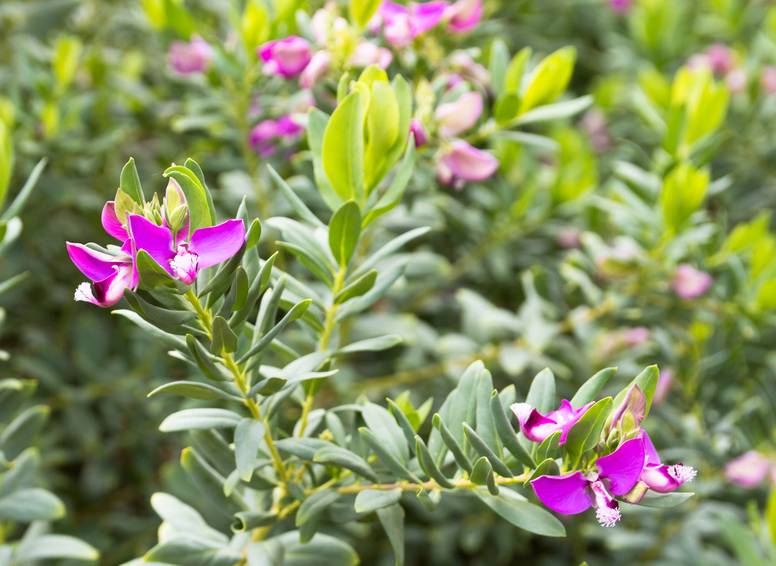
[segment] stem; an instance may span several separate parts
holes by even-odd
[[[386,484],[357,484],[341,487],[336,490],[343,494],[350,494],[357,493],[368,490],[383,491],[390,491],[396,489],[400,489],[403,491],[416,491],[421,489],[430,490],[441,490],[446,489],[433,480],[419,483],[405,481]],[[494,475],[496,485],[512,485],[525,483],[529,478],[531,474],[523,474],[510,478]],[[453,489],[477,489],[485,486],[474,483],[467,479],[451,481],[454,485]]]

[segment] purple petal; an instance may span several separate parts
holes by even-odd
[[[124,243],[129,237],[127,232],[118,218],[115,211],[115,205],[114,201],[107,201],[103,208],[101,216],[102,225],[105,231],[111,236]]]
[[[244,243],[246,234],[244,224],[241,219],[232,219],[215,226],[198,229],[192,234],[190,250],[198,255],[198,268],[203,269],[223,262],[229,259],[237,253]]]
[[[413,36],[417,36],[435,27],[441,20],[448,6],[446,2],[442,1],[431,1],[412,5],[411,12]]]
[[[444,137],[453,137],[464,132],[473,126],[479,118],[483,109],[483,102],[481,94],[477,92],[466,92],[453,102],[445,103],[438,106],[435,112],[435,117],[438,122],[440,134]]]
[[[159,226],[142,216],[132,214],[128,216],[128,224],[129,232],[134,242],[135,251],[143,250],[149,254],[157,263],[171,274],[170,260],[176,255],[173,249],[173,237],[169,228],[163,226]]]
[[[92,281],[99,281],[104,279],[114,273],[114,267],[123,263],[115,256],[94,250],[82,244],[66,242],[66,246],[70,259],[83,274]]]
[[[661,464],[661,459],[653,443],[646,430],[642,429],[640,435],[644,442],[645,456],[645,465],[656,464]]]
[[[553,420],[544,416],[536,409],[525,403],[515,403],[510,407],[518,419],[522,433],[530,440],[537,442],[541,442],[553,433],[559,429],[558,424]]]
[[[745,488],[750,488],[754,487],[763,481],[773,466],[769,458],[755,450],[751,450],[728,462],[725,467],[725,475],[728,481]]]
[[[596,464],[599,470],[599,476],[608,480],[609,490],[615,496],[623,495],[629,492],[638,481],[644,467],[645,455],[644,441],[641,436],[627,441],[612,453],[597,460]]]
[[[462,140],[456,140],[452,142],[450,151],[442,157],[442,160],[455,176],[466,181],[479,181],[487,179],[497,171],[500,162],[494,156],[487,152],[476,148]]]
[[[478,25],[482,17],[483,11],[483,7],[482,0],[458,0],[446,10],[445,15],[448,19],[448,29],[454,33],[464,33],[472,29]]]
[[[76,289],[75,296],[75,301],[85,301],[104,308],[112,306],[120,301],[126,289],[131,286],[132,276],[132,266],[128,264],[124,264],[115,267],[110,275],[103,279],[91,285],[87,283],[83,283]]]
[[[646,408],[646,398],[641,389],[635,383],[629,389],[625,397],[619,406],[614,410],[611,422],[611,428],[617,428],[626,415],[630,414],[633,420],[632,424],[638,429],[645,416]]]
[[[532,487],[538,499],[547,507],[560,514],[577,514],[585,511],[591,507],[593,503],[587,488],[589,483],[581,472],[576,472],[563,476],[541,476],[531,481]]]
[[[556,422],[558,426],[558,430],[561,430],[561,435],[559,441],[559,445],[565,444],[569,432],[577,423],[594,403],[590,402],[579,409],[574,409],[570,402],[563,399],[559,408],[547,414],[548,417]]]
[[[645,466],[641,474],[641,480],[652,490],[661,493],[666,493],[675,491],[682,484],[669,473],[670,467],[661,463],[656,465],[649,465]]]

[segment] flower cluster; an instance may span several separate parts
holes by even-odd
[[[532,480],[531,485],[537,497],[545,506],[561,514],[578,514],[594,507],[599,524],[606,527],[613,527],[621,518],[617,497],[631,503],[638,503],[649,490],[659,493],[671,493],[696,476],[696,469],[679,463],[671,465],[663,463],[648,434],[641,426],[647,406],[645,395],[637,385],[632,385],[621,403],[611,412],[603,429],[604,437],[595,447],[595,453],[579,469],[572,463],[573,468],[562,475],[542,475]],[[559,432],[558,445],[566,444],[570,432],[595,404],[590,402],[578,408],[573,407],[571,401],[563,400],[558,408],[545,414],[526,403],[516,403],[511,407],[518,420],[522,434],[530,441],[540,443]]]
[[[139,287],[138,253],[143,251],[170,276],[186,285],[193,284],[201,270],[222,263],[236,254],[245,242],[246,233],[243,219],[232,219],[217,225],[191,229],[189,208],[183,191],[176,181],[170,179],[162,205],[156,196],[149,202],[136,202],[120,188],[115,199],[104,204],[101,217],[102,225],[106,233],[121,243],[104,246],[66,242],[70,260],[91,281],[82,283],[75,290],[75,300],[89,302],[101,307],[110,307],[119,302],[127,289],[134,291]]]

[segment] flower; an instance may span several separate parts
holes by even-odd
[[[608,422],[607,432],[616,428],[623,433],[628,433],[634,430],[640,430],[641,423],[645,417],[646,409],[646,397],[638,385],[633,384],[628,390],[622,402],[614,409]]]
[[[755,450],[750,450],[727,463],[725,467],[725,477],[732,483],[745,488],[752,488],[761,483],[772,469],[773,464],[766,456]]]
[[[630,9],[632,5],[632,0],[610,0],[609,4],[612,10],[619,14],[623,14],[627,13]]]
[[[499,162],[494,156],[487,152],[476,148],[462,140],[453,140],[450,150],[437,162],[437,177],[442,184],[460,187],[466,181],[482,181],[493,175],[498,170]]]
[[[331,63],[331,55],[326,51],[319,51],[314,54],[307,65],[301,73],[299,79],[300,86],[308,89],[313,87],[329,70]]]
[[[387,0],[379,7],[379,15],[383,21],[385,38],[391,45],[398,48],[407,46],[417,37],[435,27],[442,20],[448,3],[441,1],[436,1],[421,3],[412,3],[406,6]]]
[[[264,63],[264,70],[266,74],[289,78],[299,75],[311,61],[311,52],[309,43],[304,39],[298,36],[290,36],[282,39],[270,41],[258,47],[258,55]]]
[[[724,76],[734,68],[734,64],[733,51],[727,46],[721,43],[715,43],[708,47],[706,51],[707,60],[710,67],[714,74],[718,76]]]
[[[618,503],[614,497],[626,495],[638,482],[644,465],[645,457],[644,441],[640,436],[625,442],[609,455],[598,458],[595,463],[597,470],[587,474],[578,471],[562,476],[540,476],[530,482],[537,497],[546,507],[560,514],[579,514],[593,507],[596,509],[596,518],[602,526],[613,527],[621,517]]]
[[[767,66],[762,70],[761,81],[762,86],[767,94],[772,95],[776,94],[776,66]]]
[[[571,429],[582,417],[593,404],[591,402],[576,410],[568,400],[562,400],[558,408],[543,415],[535,408],[527,403],[516,403],[511,405],[511,409],[518,419],[522,433],[530,440],[537,442],[541,442],[557,431],[561,431],[559,445],[565,444],[568,433]]]
[[[481,94],[477,92],[466,92],[453,102],[445,103],[438,106],[435,112],[435,117],[438,123],[440,134],[444,137],[453,137],[471,128],[478,121],[483,109],[483,102]]]
[[[129,237],[129,236],[123,224],[116,214],[115,205],[115,201],[107,201],[103,208],[101,215],[101,223],[106,233],[124,243]]]
[[[673,373],[671,369],[665,369],[660,371],[658,380],[653,398],[653,404],[658,405],[664,401],[673,383]]]
[[[121,248],[112,245],[104,252],[82,244],[67,242],[66,247],[70,259],[76,266],[91,282],[82,283],[75,289],[74,300],[88,302],[104,308],[112,306],[119,302],[127,288],[134,289],[138,283],[138,276],[134,266],[133,258],[130,254],[132,245],[131,240],[127,240]]]
[[[482,0],[459,0],[445,9],[444,15],[447,20],[447,29],[454,33],[465,33],[475,28],[479,23],[482,18],[483,12],[483,7]]]
[[[646,431],[642,430],[640,436],[644,442],[645,458],[644,467],[640,479],[647,486],[654,491],[661,493],[666,493],[674,491],[683,484],[690,481],[695,478],[697,472],[693,467],[684,465],[680,463],[672,465],[663,464],[649,436]]]
[[[215,226],[201,228],[196,230],[189,236],[187,231],[175,234],[167,226],[159,226],[142,216],[131,213],[128,217],[128,229],[133,241],[132,251],[134,257],[139,250],[144,250],[164,269],[172,276],[187,284],[193,283],[199,271],[208,267],[224,262],[236,254],[244,244],[246,232],[243,221],[239,219],[228,220]]]
[[[173,71],[181,75],[189,75],[203,72],[208,68],[213,56],[213,51],[210,45],[206,41],[196,35],[189,43],[177,41],[171,44],[169,52],[169,63]]]
[[[748,80],[746,72],[742,69],[738,68],[730,71],[726,76],[725,83],[729,90],[734,93],[739,93],[744,92],[747,86]]]
[[[422,123],[419,119],[415,118],[411,121],[410,128],[410,133],[414,138],[416,147],[420,147],[428,143],[428,136],[426,131]]]
[[[356,67],[367,67],[371,65],[376,65],[382,69],[386,69],[391,63],[393,59],[393,55],[390,50],[368,41],[362,41],[356,47],[350,59],[350,64]]]
[[[276,145],[275,140],[289,139],[297,136],[304,130],[303,126],[299,125],[290,115],[286,115],[276,120],[272,119],[264,120],[260,122],[252,129],[249,137],[249,141],[254,150],[262,156],[267,157],[274,154],[276,150]]]
[[[674,276],[671,282],[671,286],[678,297],[684,300],[691,300],[699,297],[705,294],[711,286],[712,282],[712,277],[707,273],[697,269],[688,264],[680,264],[676,269]]]

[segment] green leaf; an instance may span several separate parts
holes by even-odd
[[[493,469],[490,463],[486,457],[482,456],[475,461],[473,468],[470,474],[470,480],[474,483],[480,485],[487,486],[489,491],[496,496],[499,491],[495,483],[493,475]]]
[[[565,537],[566,533],[563,524],[549,512],[529,502],[519,494],[509,489],[501,489],[498,496],[491,495],[486,490],[474,490],[475,495],[493,511],[512,524],[531,533],[552,537]]]
[[[644,416],[645,418],[649,413],[659,378],[659,368],[655,365],[651,365],[643,370],[624,388],[620,391],[614,399],[614,406],[619,406],[624,400],[631,386],[637,385],[646,397],[646,404]]]
[[[403,463],[407,462],[409,458],[409,450],[403,434],[399,426],[396,421],[386,409],[374,403],[367,403],[362,408],[362,416],[368,427],[379,441],[381,445],[395,457],[399,461]]]
[[[362,352],[375,352],[388,350],[402,343],[403,337],[396,335],[385,335],[354,342],[338,350],[338,354],[348,354]]]
[[[401,498],[403,491],[399,488],[388,490],[365,490],[358,493],[355,499],[354,508],[357,513],[369,513],[388,506],[396,504]]]
[[[161,287],[176,288],[176,280],[146,252],[146,250],[141,249],[137,251],[135,264],[138,271],[140,284],[141,288],[152,290]]]
[[[430,227],[420,227],[409,231],[393,239],[384,245],[362,262],[358,269],[355,271],[354,275],[360,275],[372,269],[381,261],[400,249],[406,244],[430,231]]]
[[[394,552],[395,566],[402,566],[404,562],[404,509],[399,505],[393,505],[388,507],[382,508],[377,510],[378,517],[387,535]]]
[[[329,246],[335,259],[342,268],[347,265],[358,243],[361,230],[361,215],[359,206],[352,200],[345,203],[334,213],[329,224],[329,231],[328,236]]]
[[[295,525],[298,527],[314,519],[340,498],[340,494],[335,489],[324,489],[315,492],[303,501],[298,510],[295,517]]]
[[[164,171],[163,175],[177,181],[185,195],[189,209],[190,229],[192,232],[200,228],[205,227],[212,226],[214,222],[214,217],[205,187],[194,171],[182,166],[173,165]]]
[[[16,458],[23,450],[32,445],[35,439],[40,432],[47,421],[50,414],[50,410],[47,406],[37,405],[26,409],[12,420],[6,427],[0,435],[0,450],[5,458],[12,460]]]
[[[186,346],[193,356],[196,363],[207,378],[216,381],[223,381],[227,379],[231,379],[231,377],[226,377],[212,359],[212,356],[192,334],[186,334]]]
[[[316,108],[312,108],[308,115],[307,139],[313,159],[313,168],[316,185],[323,199],[331,210],[336,210],[345,199],[341,198],[334,189],[326,176],[323,163],[323,142],[325,130],[330,119],[328,115]]]
[[[552,102],[560,96],[566,88],[571,78],[576,58],[576,51],[574,47],[563,47],[543,59],[533,72],[523,94],[521,106],[521,114],[541,105],[548,104]]]
[[[245,245],[246,249],[250,249],[256,246],[259,242],[261,237],[262,229],[261,224],[258,218],[256,218],[251,222],[247,232],[246,239],[246,243]]]
[[[771,542],[772,544],[776,545],[776,489],[771,489],[770,495],[769,495],[765,511],[765,517]]]
[[[47,158],[42,158],[35,166],[17,195],[5,211],[0,216],[0,222],[7,222],[12,218],[20,214],[37,183],[47,163]]]
[[[296,194],[292,188],[288,184],[276,171],[271,165],[267,165],[271,177],[283,195],[289,203],[300,219],[314,226],[323,227],[324,225],[318,218]]]
[[[577,391],[570,402],[576,408],[580,408],[589,402],[594,401],[600,392],[606,385],[611,378],[617,373],[617,367],[610,367],[599,371],[585,382]]]
[[[168,564],[179,566],[233,566],[240,561],[242,557],[240,553],[228,547],[214,547],[208,542],[186,536],[178,536],[158,544],[145,554],[144,558],[145,562]]]
[[[489,401],[490,409],[495,427],[498,434],[506,449],[521,463],[529,467],[534,467],[534,461],[524,447],[518,442],[516,434],[508,419],[497,392],[494,390]]]
[[[234,395],[228,393],[212,385],[208,384],[191,381],[176,381],[164,384],[151,391],[147,396],[148,398],[161,394],[171,394],[178,395],[193,399],[204,400],[211,400],[220,399],[232,401],[242,401],[242,399]]]
[[[306,299],[294,305],[278,323],[264,334],[261,337],[237,362],[241,364],[261,352],[268,347],[277,335],[288,325],[301,317],[307,310],[312,302],[311,299]]]
[[[499,457],[467,423],[463,423],[464,430],[467,439],[476,452],[489,461],[493,469],[499,474],[505,477],[512,477],[512,474],[508,467],[502,462]]]
[[[280,563],[284,566],[308,566],[315,565],[338,566],[356,566],[359,562],[357,554],[348,544],[332,536],[318,533],[305,543],[300,542],[300,531],[290,531],[265,541],[252,543],[248,550],[249,564],[276,564]]]
[[[312,461],[323,464],[333,464],[347,469],[373,482],[377,482],[378,478],[367,462],[360,456],[345,448],[334,445],[328,445],[315,451]]]
[[[501,96],[505,89],[505,79],[509,62],[509,51],[505,42],[501,38],[496,38],[491,42],[488,66],[491,82],[491,86],[497,98]]]
[[[227,321],[222,316],[217,316],[213,318],[212,329],[212,334],[211,351],[215,354],[220,355],[224,353],[233,353],[237,348],[238,338],[229,326]]]
[[[555,378],[550,368],[546,368],[536,375],[530,386],[526,399],[526,403],[543,413],[548,411],[554,408],[556,403],[555,400]]]
[[[150,502],[153,509],[174,532],[190,535],[208,541],[214,546],[225,545],[228,539],[225,535],[209,526],[198,512],[192,507],[182,502],[172,495],[158,491],[151,496]]]
[[[70,559],[88,561],[97,561],[100,553],[92,546],[76,538],[64,535],[47,534],[31,538],[29,541],[23,541],[18,547],[15,554],[15,559],[20,562],[34,561],[52,559]]]
[[[459,467],[469,472],[472,470],[472,465],[461,446],[452,433],[437,412],[432,418],[432,424],[439,432],[444,443],[453,455],[455,460]]]
[[[696,494],[692,492],[657,493],[650,491],[639,501],[638,505],[652,508],[667,509],[676,507],[684,503],[694,496]]]
[[[508,93],[519,93],[521,86],[526,64],[531,57],[532,51],[530,47],[523,47],[512,59],[507,68],[504,80],[504,91]]]
[[[362,296],[368,292],[373,288],[377,278],[377,271],[372,269],[349,284],[333,297],[334,304],[342,304],[353,298]]]
[[[365,27],[377,10],[382,0],[350,0],[349,6],[350,12],[350,17],[351,21],[361,28]]]
[[[142,206],[145,201],[140,179],[136,167],[134,158],[130,157],[120,173],[120,189],[125,193],[131,197],[133,201]]]
[[[666,229],[675,232],[682,229],[693,213],[699,210],[705,199],[709,184],[709,172],[705,169],[697,169],[688,163],[681,163],[672,170],[665,178],[660,195],[660,205]]]
[[[590,95],[585,96],[553,104],[546,105],[524,113],[519,116],[515,122],[518,125],[522,125],[538,123],[569,118],[583,111],[593,104],[593,99]]]
[[[14,150],[12,137],[10,127],[2,120],[0,120],[0,210],[5,201],[10,182],[14,164]]]
[[[591,449],[599,442],[602,430],[611,410],[613,405],[613,401],[611,397],[607,397],[595,403],[570,430],[567,435],[566,442],[564,448],[569,457],[569,461],[573,463],[578,463],[584,453]]]
[[[188,430],[222,428],[233,428],[239,423],[242,417],[236,413],[228,410],[212,408],[196,408],[182,410],[174,413],[165,418],[159,426],[159,430],[163,432],[170,432]]]
[[[0,498],[0,520],[7,521],[29,522],[36,521],[48,521],[61,518],[65,515],[64,505],[58,497],[46,490],[38,488],[26,488]]]
[[[419,465],[423,471],[427,474],[442,487],[450,489],[455,486],[442,472],[434,461],[427,447],[420,437],[415,435],[415,450],[418,460]]]
[[[420,479],[406,467],[404,463],[397,458],[392,450],[383,443],[383,439],[379,438],[372,431],[365,427],[359,428],[359,434],[372,450],[383,465],[395,476],[419,483]]]
[[[356,85],[355,89],[338,105],[329,120],[323,136],[322,153],[322,162],[324,171],[336,194],[343,200],[352,200],[363,201],[365,196],[364,183],[364,135],[363,131],[366,111],[369,101],[369,93],[364,85]]]
[[[379,199],[377,203],[368,211],[364,219],[363,224],[365,226],[369,225],[372,221],[388,212],[397,206],[400,202],[413,173],[415,162],[415,143],[414,137],[408,141],[407,150],[401,163],[386,190]]]
[[[365,120],[366,142],[364,159],[365,177],[365,188],[367,196],[381,180],[392,164],[390,151],[400,136],[400,117],[399,102],[388,80],[372,81],[370,101]]]
[[[234,444],[235,458],[237,470],[241,479],[246,482],[250,480],[253,473],[257,457],[264,433],[264,426],[257,420],[250,418],[245,418],[240,420],[235,428],[234,437]]]

